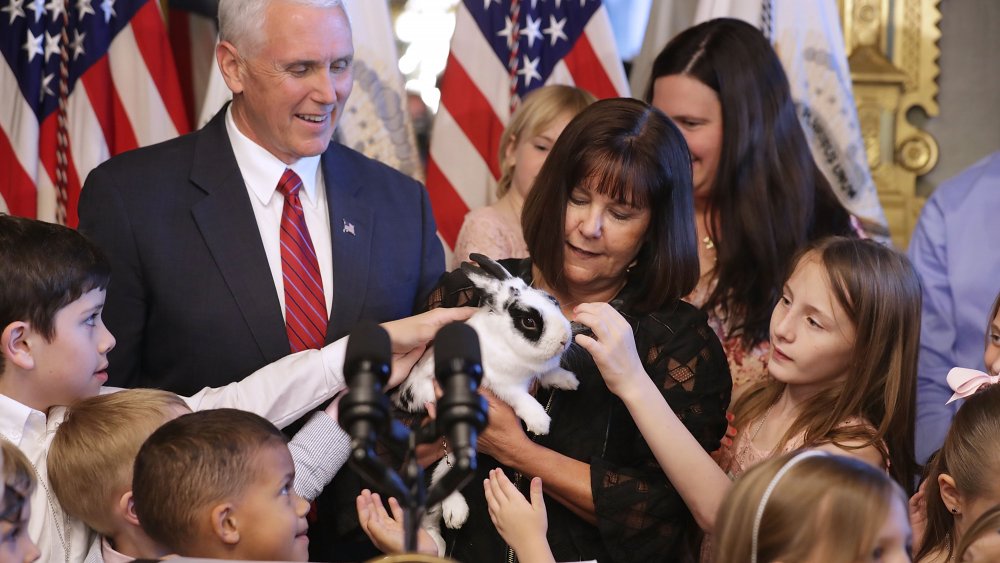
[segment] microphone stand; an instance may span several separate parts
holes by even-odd
[[[417,551],[417,533],[426,508],[439,503],[470,480],[476,469],[475,447],[476,435],[486,424],[486,402],[475,392],[482,372],[478,362],[478,341],[472,328],[460,323],[451,323],[438,334],[461,333],[467,345],[470,337],[475,344],[476,360],[468,364],[479,376],[463,391],[451,396],[449,390],[456,385],[443,385],[446,394],[441,398],[438,415],[440,419],[413,431],[401,422],[390,417],[388,399],[375,380],[352,385],[340,403],[339,422],[352,436],[348,462],[373,488],[398,499],[404,510],[404,551],[410,554]],[[416,449],[419,444],[434,443],[458,423],[470,424],[469,438],[453,450],[454,462],[445,476],[428,491],[424,477],[424,470],[417,461]],[[377,457],[374,447],[379,434],[384,445],[395,455],[404,459],[399,473]],[[349,360],[357,371],[365,374],[378,372],[380,367],[362,359],[358,362]],[[448,364],[458,371],[465,370],[467,365],[463,360],[435,363]],[[351,349],[349,340],[348,357]]]

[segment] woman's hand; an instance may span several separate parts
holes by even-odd
[[[546,539],[547,523],[546,509],[542,493],[542,480],[537,477],[532,479],[530,485],[530,504],[511,482],[501,469],[492,469],[488,479],[484,480],[484,489],[490,517],[501,536],[514,550],[520,561],[553,561]]]
[[[479,435],[477,447],[479,451],[492,457],[504,465],[513,466],[514,455],[518,450],[518,448],[531,443],[521,425],[521,421],[508,404],[498,399],[488,389],[480,389],[480,394],[486,399],[488,406],[488,424],[484,431]]]
[[[575,321],[589,327],[593,333],[593,337],[581,334],[576,335],[575,340],[578,344],[591,354],[610,391],[619,397],[633,390],[636,384],[649,380],[636,351],[632,328],[619,312],[607,303],[583,303],[574,308]]]
[[[377,548],[385,553],[403,553],[404,547],[403,511],[396,498],[389,497],[389,503],[392,514],[387,513],[377,493],[372,493],[365,488],[357,498],[356,502],[359,521],[363,530]],[[436,542],[426,530],[419,528],[417,535],[417,553],[438,556],[438,547]]]

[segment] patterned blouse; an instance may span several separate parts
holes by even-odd
[[[721,342],[728,361],[733,383],[732,400],[735,402],[741,394],[755,383],[770,378],[767,367],[770,345],[768,339],[748,348],[739,336],[730,336],[725,314],[720,305],[707,312],[709,325],[716,334]],[[715,286],[717,279],[714,275],[706,274],[699,281],[695,289],[685,300],[700,309],[704,305]]]
[[[667,479],[622,401],[609,392],[591,356],[575,345],[564,355],[562,366],[575,373],[581,382],[577,391],[538,391],[537,398],[552,417],[550,434],[532,437],[538,444],[590,465],[590,484],[596,512],[597,526],[591,524],[547,496],[548,540],[557,562],[596,559],[602,562],[695,561],[701,534],[682,498]],[[725,412],[729,402],[731,379],[720,343],[707,324],[703,313],[683,301],[675,301],[650,314],[634,314],[631,304],[642,289],[629,282],[611,303],[630,323],[644,367],[678,417],[708,453],[717,449],[726,428]],[[478,455],[477,475],[463,491],[470,508],[469,519],[460,530],[445,530],[446,555],[460,561],[493,562],[508,561],[508,548],[489,519],[482,484],[490,469],[500,466],[491,456]],[[478,304],[480,297],[460,270],[446,274],[430,298],[431,307]],[[501,261],[511,273],[531,283],[531,262],[527,259]],[[505,467],[505,470],[526,494],[530,480]]]

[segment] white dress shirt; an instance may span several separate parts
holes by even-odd
[[[344,337],[320,350],[308,350],[287,356],[260,369],[241,381],[219,388],[207,388],[184,400],[193,411],[221,408],[236,408],[256,413],[281,428],[302,417],[345,387],[342,369],[348,337]],[[18,447],[34,466],[39,482],[30,499],[31,515],[28,526],[29,536],[37,545],[41,553],[40,561],[48,563],[79,563],[85,560],[95,538],[94,534],[80,521],[67,516],[51,491],[47,471],[47,454],[57,427],[65,419],[66,407],[54,407],[45,415],[0,393],[0,437]],[[118,388],[102,387],[101,393],[116,392]],[[341,439],[349,441],[345,434]]]
[[[318,260],[328,316],[332,306],[333,278],[331,231],[326,192],[319,156],[303,158],[291,165],[287,165],[246,136],[235,124],[231,105],[226,112],[226,127],[239,169],[246,185],[283,314],[285,314],[285,297],[280,249],[280,223],[285,199],[276,189],[286,168],[290,168],[301,178],[300,198],[307,226]]]

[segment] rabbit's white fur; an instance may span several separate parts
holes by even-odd
[[[471,281],[485,294],[481,306],[466,322],[475,329],[480,340],[483,375],[481,386],[490,390],[499,399],[509,404],[533,434],[548,434],[551,419],[542,406],[528,391],[536,377],[543,386],[575,391],[579,383],[574,374],[560,367],[560,359],[572,341],[571,326],[554,299],[544,292],[527,286],[520,278],[511,276],[502,280],[469,267],[463,269]],[[417,363],[394,397],[397,406],[412,412],[423,410],[425,403],[435,402],[433,352],[429,349]],[[468,504],[457,490],[442,502],[441,512],[449,528],[460,528],[468,517]],[[525,309],[539,312],[542,325],[541,336],[535,341],[531,341],[515,327],[514,314],[521,314]],[[432,483],[438,482],[454,460],[449,457],[434,468]],[[432,518],[437,514],[436,508],[427,514]]]

